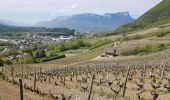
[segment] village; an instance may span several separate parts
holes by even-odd
[[[43,35],[40,35],[43,33],[34,32],[36,33],[26,33],[25,37],[22,39],[1,39],[0,37],[0,43],[7,43],[11,46],[6,46],[5,48],[5,45],[3,49],[0,53],[0,55],[6,55],[7,51],[8,53],[10,48],[11,49],[12,47],[12,49],[23,50],[33,45],[43,45],[58,44],[68,42],[75,37],[71,35],[70,36],[64,35],[60,35],[59,37],[55,37]],[[7,57],[11,60],[13,59],[20,58],[31,57],[31,54],[29,53],[24,53],[22,54],[14,55],[10,55]]]
[[[57,48],[63,49],[62,46],[63,44],[68,45],[69,45],[73,44],[69,42],[72,40],[76,40],[76,39],[81,37],[86,38],[94,38],[92,37],[96,34],[83,33],[79,34],[81,33],[76,32],[73,34],[66,33],[48,32],[26,32],[28,33],[24,33],[24,36],[14,37],[16,38],[11,37],[5,38],[0,37],[0,44],[3,44],[1,45],[0,46],[0,56],[2,56],[6,58],[11,61],[17,61],[28,58],[43,58],[47,56],[45,55],[55,56],[57,59],[56,55],[60,52],[62,52],[62,50],[56,51],[54,50],[55,46]],[[64,48],[67,50],[70,48]],[[64,49],[63,51],[65,51]],[[74,49],[74,46],[73,47]],[[64,58],[64,55],[63,56]]]

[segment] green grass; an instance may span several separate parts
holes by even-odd
[[[75,50],[69,50],[63,53],[68,54],[80,54],[87,51],[89,49],[79,49]]]
[[[67,57],[65,58],[52,61],[48,62],[51,63],[56,63],[61,65],[65,64],[64,65],[77,63],[90,60],[98,56],[104,52],[106,48],[108,48],[112,47],[112,44],[106,44],[108,45],[104,45],[100,47],[90,50],[89,50],[86,52],[79,54],[75,56]]]

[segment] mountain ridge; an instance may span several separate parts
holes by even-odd
[[[146,28],[154,27],[169,23],[170,23],[170,0],[164,0],[162,1],[154,7],[149,10],[137,19],[130,23],[125,25],[121,26],[112,32],[117,33],[121,33],[126,32],[135,31]]]
[[[58,27],[66,27],[78,30],[82,32],[99,32],[112,31],[113,28],[116,28],[121,25],[126,24],[132,21],[134,19],[130,16],[129,12],[119,12],[117,13],[107,13],[102,15],[91,13],[86,13],[80,14],[69,16],[60,16],[50,21],[41,22],[35,25],[35,26],[42,27],[53,27],[51,28]]]

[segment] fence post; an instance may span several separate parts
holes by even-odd
[[[23,86],[22,79],[19,79],[20,87],[20,100],[24,100],[23,95]]]
[[[14,68],[15,67],[11,66],[11,71],[12,81],[14,85]]]
[[[27,68],[27,79],[29,74],[28,70],[28,66],[26,66]]]
[[[86,100],[90,100],[93,87],[94,78],[95,74],[93,72],[92,79],[90,89],[89,96],[88,94],[88,99]]]
[[[125,95],[125,93],[127,86],[126,86],[129,74],[130,70],[131,67],[129,65],[128,70],[128,72],[127,72],[125,81],[123,91],[123,98]]]
[[[2,76],[4,74],[4,70],[2,65]]]
[[[23,79],[24,69],[23,64],[21,67],[22,68],[22,72],[21,75]]]
[[[161,76],[160,80],[162,81],[164,74],[165,68],[167,64],[167,61],[165,61],[163,67],[161,74]]]
[[[36,73],[37,73],[35,69],[34,81],[34,91],[36,88],[36,81],[37,81],[36,77]]]

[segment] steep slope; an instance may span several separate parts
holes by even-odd
[[[115,30],[114,33],[120,33],[124,32],[135,31],[140,29],[153,27],[162,25],[168,23],[170,23],[170,0],[164,0],[157,5],[151,9],[143,15],[131,23],[124,25]]]
[[[115,14],[110,13],[102,15],[95,14],[89,13],[80,14],[66,17],[62,16],[50,21],[46,22],[41,22],[36,25],[36,26],[45,27],[66,27],[75,29],[82,32],[99,32],[110,31],[115,28],[119,27],[121,25],[126,24],[132,21],[134,21],[133,20],[129,14],[128,12],[121,12],[117,13],[113,13]]]

